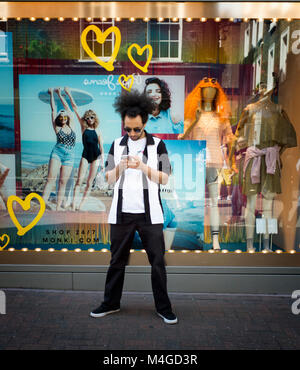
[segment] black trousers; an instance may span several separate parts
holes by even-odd
[[[111,259],[109,268],[107,273],[105,287],[104,300],[103,305],[108,308],[119,308],[121,299],[125,274],[125,268],[128,263],[131,248],[136,230],[139,233],[143,246],[146,251],[151,267],[151,277],[152,287],[156,311],[163,312],[171,310],[171,305],[167,291],[167,281],[164,257],[165,249],[163,230],[163,224],[150,224],[145,222],[145,214],[136,214],[122,213],[122,224],[111,224]]]

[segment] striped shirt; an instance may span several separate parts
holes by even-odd
[[[160,196],[160,185],[152,181],[143,173],[142,176],[142,182],[136,183],[136,188],[132,187],[132,197],[142,186],[146,222],[150,224],[163,224],[164,220],[163,215],[163,211]],[[166,147],[162,140],[149,134],[145,130],[146,138],[146,143],[143,155],[143,162],[149,167],[163,172],[169,175],[171,171],[171,168]],[[124,196],[123,191],[124,187],[124,183],[133,183],[124,177],[131,176],[132,171],[124,171],[114,185],[114,193],[108,220],[109,224],[122,224],[122,207]],[[115,140],[111,146],[106,163],[106,172],[110,171],[113,169],[120,163],[122,155],[128,155],[129,151],[128,144],[129,137],[126,133],[126,135]],[[129,194],[127,190],[125,194]]]

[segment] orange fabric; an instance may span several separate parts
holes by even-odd
[[[205,87],[213,87],[217,89],[216,104],[216,112],[218,112],[220,116],[221,121],[229,119],[231,115],[231,111],[229,106],[227,97],[222,88],[218,82],[212,82],[210,78],[206,83],[203,78],[196,86],[187,97],[185,101],[185,106],[184,119],[191,122],[195,121],[196,115],[196,111],[198,108],[202,109],[202,100],[201,89]]]

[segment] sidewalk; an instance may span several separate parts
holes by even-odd
[[[0,315],[0,350],[18,349],[45,350],[55,349],[66,350],[85,350],[89,349],[106,350],[203,350],[262,349],[266,350],[287,349],[300,349],[300,315],[294,315],[291,310],[291,304],[296,301],[287,296],[243,295],[195,294],[169,294],[179,321],[178,325],[166,325],[155,313],[152,294],[134,293],[123,293],[121,312],[97,319],[89,317],[89,312],[100,304],[104,292],[56,291],[13,289],[2,289],[6,295],[6,314]]]

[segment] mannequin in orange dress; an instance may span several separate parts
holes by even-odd
[[[185,102],[185,127],[184,134],[178,136],[179,139],[192,140],[206,140],[206,181],[211,200],[210,215],[210,223],[212,238],[212,246],[214,250],[220,250],[219,237],[219,233],[220,219],[218,207],[218,197],[219,193],[218,186],[218,174],[223,165],[222,145],[230,145],[234,138],[229,120],[230,114],[226,95],[217,80],[213,78],[203,78],[188,96]]]

